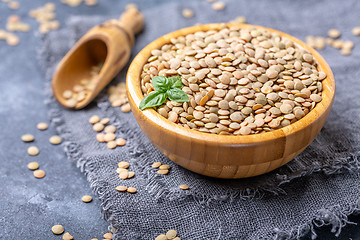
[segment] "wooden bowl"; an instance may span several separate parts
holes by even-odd
[[[169,42],[171,38],[174,38],[199,31],[217,30],[221,28],[221,24],[208,24],[185,28],[168,34],[154,41],[145,47],[133,60],[127,74],[127,89],[132,111],[138,123],[148,138],[161,152],[174,162],[189,170],[203,175],[220,178],[244,178],[263,174],[273,170],[287,163],[299,154],[312,142],[323,126],[329,114],[334,99],[335,89],[335,82],[332,71],[320,54],[303,42],[287,34],[271,29],[258,26],[254,27],[268,30],[277,33],[293,41],[310,52],[319,63],[318,70],[327,73],[327,78],[322,81],[323,85],[322,100],[306,116],[294,123],[282,128],[269,132],[258,134],[243,136],[220,135],[205,133],[185,128],[166,119],[152,109],[141,111],[138,107],[143,95],[141,90],[140,79],[142,68],[151,54],[151,50],[156,49]],[[243,24],[228,24],[228,26],[238,26],[242,28],[248,28],[254,26]]]

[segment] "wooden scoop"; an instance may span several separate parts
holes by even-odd
[[[60,104],[67,108],[74,109],[81,109],[88,105],[99,93],[115,76],[124,66],[128,62],[133,44],[135,39],[134,35],[142,30],[144,19],[143,14],[133,7],[131,7],[124,12],[119,19],[110,20],[101,25],[95,26],[86,33],[65,56],[58,65],[53,76],[52,83],[52,89],[55,97]]]

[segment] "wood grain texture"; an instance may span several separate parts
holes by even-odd
[[[142,14],[135,8],[130,8],[122,14],[120,20],[110,20],[103,24],[92,28],[85,34],[65,56],[58,65],[53,76],[52,83],[53,94],[60,104],[67,108],[66,100],[62,95],[65,90],[72,90],[74,85],[79,84],[81,80],[90,78],[91,67],[104,63],[100,72],[96,77],[97,84],[92,92],[82,101],[77,103],[74,109],[81,109],[88,105],[128,62],[130,55],[132,46],[135,40],[134,35],[142,30],[144,18]]]
[[[133,113],[138,123],[146,135],[157,148],[171,160],[189,170],[208,176],[220,178],[244,178],[259,175],[273,170],[287,163],[300,153],[312,142],[323,126],[330,112],[335,93],[335,82],[332,71],[320,54],[303,42],[287,34],[268,28],[257,26],[255,27],[266,29],[272,32],[276,32],[288,38],[309,51],[319,62],[318,70],[327,73],[327,78],[322,81],[323,85],[322,100],[306,116],[294,123],[280,129],[265,133],[243,136],[219,135],[204,133],[198,131],[187,129],[164,118],[152,109],[140,111],[138,106],[143,97],[141,90],[140,77],[143,66],[151,55],[151,50],[156,49],[168,42],[172,38],[200,31],[220,29],[221,24],[208,24],[182,29],[168,34],[152,42],[141,51],[132,62],[127,75],[127,88],[129,100]],[[226,24],[230,26],[239,26],[243,28],[248,28],[254,26],[245,24]]]

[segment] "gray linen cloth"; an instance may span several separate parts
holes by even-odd
[[[356,100],[360,91],[359,77],[360,71],[358,60],[360,52],[356,47],[351,56],[341,56],[339,51],[328,46],[322,53],[334,72],[337,85],[336,97],[330,117],[321,132],[310,146],[294,160],[279,169],[264,175],[247,179],[235,180],[225,180],[209,178],[193,173],[174,164],[159,152],[143,134],[131,113],[122,113],[119,108],[112,108],[108,102],[106,94],[102,93],[89,107],[80,111],[69,111],[59,106],[53,98],[48,85],[50,117],[58,132],[64,139],[63,146],[69,158],[85,173],[92,188],[102,201],[101,209],[105,220],[117,229],[114,239],[152,239],[170,229],[176,229],[182,239],[298,239],[310,232],[312,236],[317,237],[313,226],[332,225],[332,232],[338,235],[345,224],[349,223],[347,216],[360,212],[359,162],[360,132],[360,101]],[[249,23],[270,27],[289,33],[303,40],[306,35],[325,35],[329,28],[336,27],[343,30],[343,38],[358,41],[351,33],[351,28],[360,22],[359,5],[356,1],[343,2],[305,1],[228,1],[224,12],[214,12],[206,1],[166,4],[147,10],[142,9],[147,19],[145,29],[137,38],[133,51],[137,53],[148,43],[166,33],[198,23],[226,22],[240,15],[246,16]],[[72,17],[65,28],[57,32],[53,32],[44,37],[40,52],[40,62],[49,80],[57,63],[77,40],[92,26],[114,16],[85,17]],[[93,114],[111,118],[111,122],[118,128],[117,136],[127,139],[127,145],[113,150],[107,149],[105,144],[98,143],[88,119]],[[120,180],[115,172],[118,161],[128,161],[131,165],[130,169],[136,172],[134,179]],[[155,161],[170,164],[173,168],[168,176],[158,175],[151,165]],[[138,194],[121,194],[114,189],[119,185],[137,187]],[[195,18],[185,20],[181,15],[181,11],[185,6],[195,10]],[[111,84],[125,80],[125,68]],[[177,188],[181,184],[189,184],[190,190],[184,191]]]

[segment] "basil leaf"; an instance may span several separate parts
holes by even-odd
[[[189,98],[187,94],[183,91],[182,90],[177,88],[175,88],[167,90],[167,94],[169,99],[173,101],[180,102],[189,102]]]
[[[168,78],[171,84],[171,88],[177,88],[182,89],[183,85],[182,80],[181,82],[181,77],[179,76],[175,77],[170,77]]]
[[[139,109],[142,110],[153,107],[161,105],[165,102],[167,94],[163,92],[157,91],[152,91],[143,99],[142,100],[139,105]]]
[[[170,89],[171,85],[170,81],[164,76],[157,76],[153,78],[152,79],[152,84],[153,86],[157,91],[166,92],[166,90]]]

